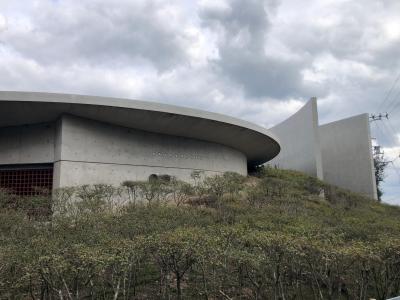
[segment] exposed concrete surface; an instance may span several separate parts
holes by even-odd
[[[41,124],[20,126],[6,127],[0,128],[0,165],[15,164],[25,164],[48,163],[52,163],[54,160],[55,128],[54,124],[48,123],[50,124]]]
[[[318,116],[316,99],[313,98],[308,102],[297,112],[289,118],[281,123],[270,129],[273,134],[278,137],[281,145],[281,151],[278,156],[271,160],[267,165],[275,166],[282,169],[288,169],[300,171],[323,180],[321,155],[319,141],[318,120]]]
[[[369,118],[368,113],[319,126],[324,177],[327,182],[352,191],[364,194],[372,198],[377,199],[377,195],[372,154],[371,137],[370,133]]]
[[[215,174],[230,171],[247,175],[247,165],[265,161],[279,153],[279,145],[266,129],[250,123],[230,117],[197,110],[142,101],[60,94],[12,92],[0,92],[0,164],[21,164],[54,163],[54,187],[98,183],[120,184],[123,180],[146,180],[150,174],[169,174],[188,181],[193,170],[203,171],[207,174]]]
[[[63,186],[98,183],[106,183],[119,184],[125,180],[147,180],[150,174],[169,174],[183,180],[190,180],[190,175],[193,170],[200,170],[210,174],[222,173],[229,171],[247,175],[247,160],[244,154],[234,149],[218,144],[186,138],[158,134],[112,125],[68,115],[63,115],[58,123],[61,128],[58,133],[60,145],[55,148],[60,150],[56,173],[61,177],[55,182],[55,186]]]
[[[120,184],[123,180],[146,180],[150,174],[168,174],[188,181],[193,170],[202,170],[207,174],[216,174],[229,171],[247,175],[247,166],[263,163],[275,157],[280,151],[279,141],[282,147],[281,153],[268,163],[280,168],[298,170],[344,188],[376,198],[369,124],[367,115],[362,115],[318,127],[318,116],[316,99],[311,100],[293,116],[269,130],[247,122],[226,116],[198,110],[155,103],[132,100],[61,94],[10,92],[0,92],[0,165],[17,164],[54,163],[54,187],[98,183]]]
[[[316,99],[312,99],[302,108],[287,120],[270,129],[280,140],[282,149],[281,153],[267,164],[284,169],[290,169],[300,171],[324,180],[328,183],[366,195],[377,200],[375,178],[373,164],[370,130],[368,114],[361,115],[320,126],[318,126],[318,113]]]
[[[85,184],[97,184],[102,183],[117,186],[126,180],[147,180],[151,174],[155,174],[159,175],[163,174],[167,174],[186,181],[191,181],[191,175],[194,169],[187,169],[169,168],[146,166],[135,166],[110,164],[92,163],[78,162],[62,161],[55,164],[55,173],[60,174],[59,180],[56,183],[55,188],[69,186],[77,186]],[[221,172],[206,171],[202,172],[205,176],[221,174]]]
[[[280,150],[279,144],[274,136],[267,129],[248,122],[227,116],[204,111],[156,103],[123,99],[62,94],[14,92],[0,92],[0,127],[12,126],[45,122],[54,122],[63,114],[69,114],[116,125],[150,132],[201,140],[231,147],[245,154],[249,165],[255,165],[263,163],[276,156]]]

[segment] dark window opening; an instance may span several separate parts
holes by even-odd
[[[30,196],[47,195],[51,193],[53,186],[53,164],[47,165],[29,165],[19,166],[15,165],[9,166],[0,166],[0,189],[4,190],[9,193],[19,196]]]

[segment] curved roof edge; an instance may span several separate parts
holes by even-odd
[[[234,148],[244,153],[247,157],[250,165],[262,164],[279,154],[280,148],[278,140],[270,131],[265,128],[243,120],[221,114],[190,108],[159,103],[119,98],[103,97],[69,94],[33,92],[0,91],[0,127],[24,124],[24,117],[27,123],[31,123],[29,119],[30,114],[37,115],[37,120],[41,117],[46,121],[59,113],[72,113],[85,117],[92,118],[127,127],[136,128],[152,132],[193,138],[218,143]],[[19,113],[15,111],[22,103],[35,104],[35,109]],[[14,107],[14,115],[6,117],[13,109],[7,110],[3,104]],[[45,105],[49,115],[42,111],[35,111],[40,108],[36,105]],[[201,126],[192,122],[201,120]],[[117,119],[114,113],[119,114]],[[144,113],[148,118],[142,116]]]

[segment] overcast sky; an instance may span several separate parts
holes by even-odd
[[[0,90],[60,92],[131,98],[188,106],[231,115],[269,127],[283,120],[297,110],[313,95],[319,98],[320,124],[361,113],[390,112],[390,119],[371,124],[372,134],[385,149],[387,159],[393,160],[400,152],[400,80],[395,84],[400,71],[400,0],[214,0],[184,1],[140,0],[0,0]],[[400,203],[400,158],[395,163],[398,167],[389,166],[385,186],[385,202]]]

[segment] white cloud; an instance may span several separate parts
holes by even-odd
[[[5,30],[6,30],[7,26],[7,20],[4,16],[0,14],[0,33]]]
[[[398,40],[400,37],[400,21],[396,20],[388,20],[384,22],[383,27],[384,25],[384,30],[386,37],[389,41],[396,40]]]

